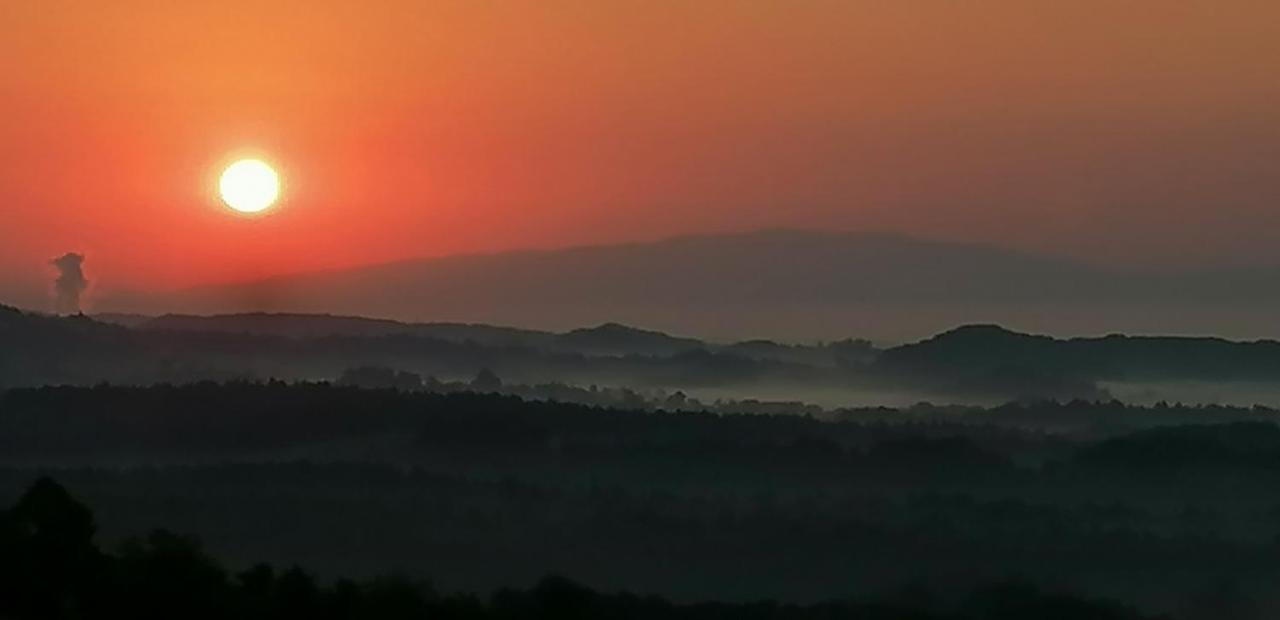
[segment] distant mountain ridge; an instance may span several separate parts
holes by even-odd
[[[103,298],[98,307],[104,311],[146,313],[221,314],[250,312],[319,313],[380,317],[410,322],[479,323],[558,331],[611,323],[650,326],[665,331],[733,341],[761,336],[784,340],[840,339],[852,334],[887,342],[911,341],[963,323],[999,323],[1025,330],[1058,333],[1104,332],[1220,334],[1233,337],[1276,336],[1273,317],[1280,307],[1280,274],[1267,270],[1188,274],[1147,274],[1123,272],[981,245],[923,240],[888,234],[772,230],[752,233],[679,237],[655,242],[413,260],[340,271],[277,277],[252,283],[207,287],[154,296]]]

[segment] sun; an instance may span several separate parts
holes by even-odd
[[[219,191],[224,204],[241,213],[260,213],[276,202],[280,193],[280,182],[278,173],[268,164],[258,159],[242,159],[231,164],[222,173],[219,180]]]

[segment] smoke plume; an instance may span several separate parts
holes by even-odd
[[[84,275],[82,268],[85,256],[75,253],[69,253],[52,260],[51,264],[60,272],[54,286],[56,298],[55,307],[56,311],[61,314],[75,314],[81,312],[80,301],[81,296],[88,286],[88,282]]]

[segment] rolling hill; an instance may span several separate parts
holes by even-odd
[[[1276,404],[1275,386],[1280,385],[1280,341],[1244,341],[1199,337],[1113,335],[1064,339],[1013,331],[994,325],[965,325],[916,342],[882,349],[856,339],[821,345],[791,345],[759,340],[724,345],[611,323],[559,333],[477,325],[417,324],[330,315],[266,314],[199,316],[126,317],[129,327],[83,316],[57,317],[28,313],[0,306],[0,386],[114,383],[137,384],[239,379],[332,380],[352,368],[376,366],[455,380],[467,380],[486,368],[513,382],[708,390],[714,396],[783,398],[847,404],[890,396],[962,402],[999,402],[1016,398],[1110,399],[1109,385],[1208,384],[1249,384],[1267,389],[1254,402]],[[1176,396],[1181,392],[1151,392],[1145,401],[1165,393],[1196,402],[1200,397]]]

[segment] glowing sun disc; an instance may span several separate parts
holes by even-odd
[[[231,208],[242,213],[258,213],[268,208],[278,199],[280,191],[279,176],[273,168],[261,160],[253,159],[244,159],[235,162],[224,170],[219,180],[219,192],[224,203]]]

